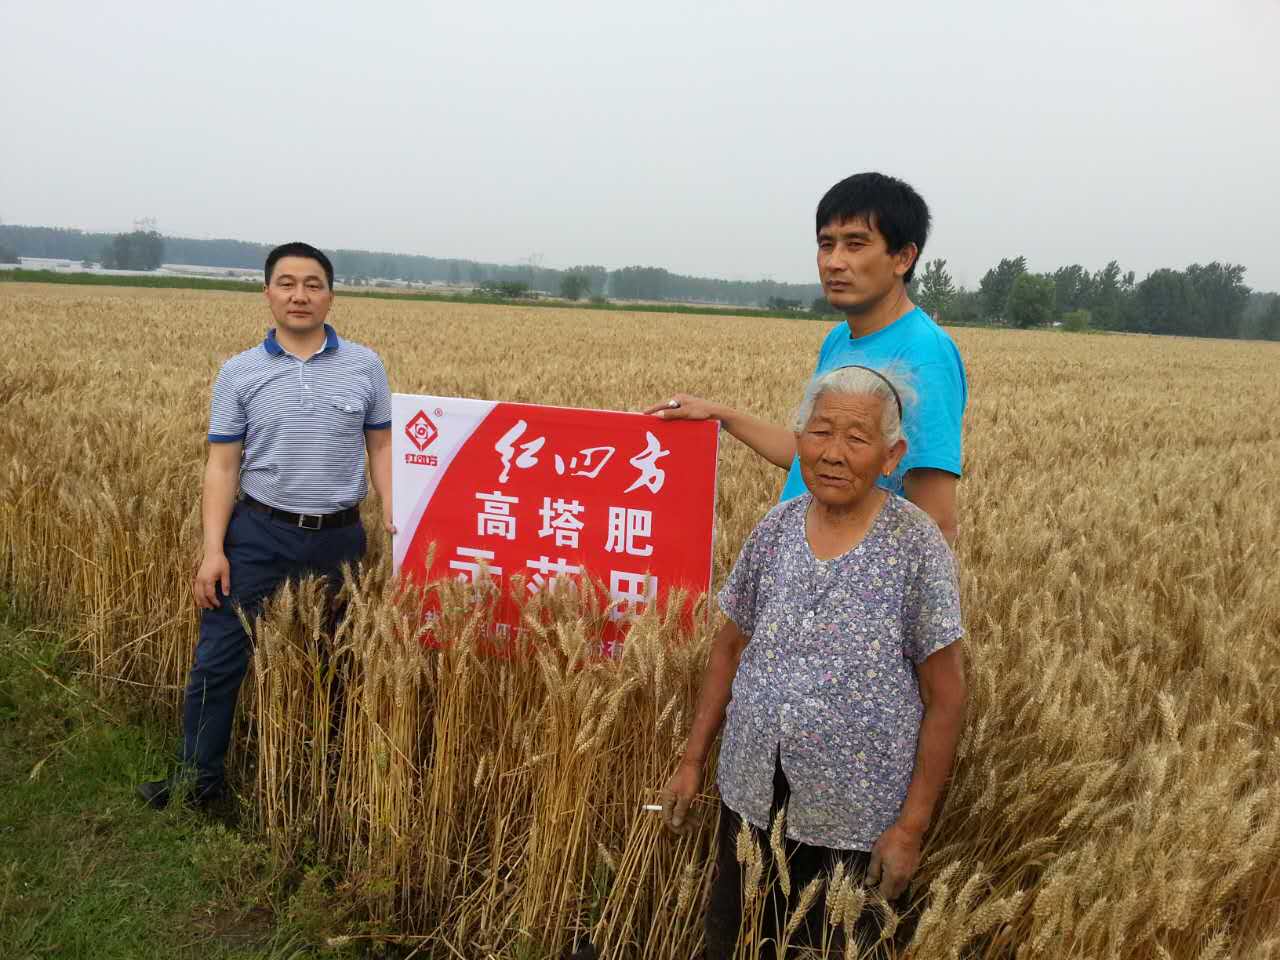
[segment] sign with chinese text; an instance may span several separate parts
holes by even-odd
[[[609,593],[611,621],[620,622],[649,603],[662,601],[673,586],[701,594],[710,588],[719,425],[714,422],[670,422],[639,414],[438,397],[397,394],[393,396],[393,519],[398,530],[393,551],[395,568],[418,580],[450,577],[479,586],[482,577],[504,591],[511,576],[521,575],[526,593],[535,594],[558,579],[595,578]],[[432,542],[436,545],[430,570],[426,568]]]

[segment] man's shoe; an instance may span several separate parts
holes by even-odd
[[[165,808],[168,804],[172,795],[173,785],[171,780],[162,780],[145,782],[137,786],[135,791],[137,796],[150,807],[157,810]]]
[[[183,799],[185,804],[190,808],[204,812],[208,812],[221,802],[226,795],[226,788],[220,784],[215,786],[202,788],[197,785],[186,791]]]
[[[176,794],[181,794],[184,805],[191,809],[207,810],[221,799],[224,793],[222,786],[216,786],[201,788],[195,785],[188,787],[171,778],[164,780],[144,782],[136,787],[135,793],[145,803],[154,809],[165,809]]]

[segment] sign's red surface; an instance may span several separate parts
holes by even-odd
[[[669,422],[639,414],[400,394],[393,402],[393,518],[399,531],[394,542],[395,566],[417,581],[449,577],[484,587],[485,580],[506,596],[494,628],[501,637],[515,625],[510,578],[520,574],[528,596],[564,577],[580,585],[596,580],[610,599],[610,622],[620,625],[650,602],[661,605],[674,586],[699,594],[709,589],[714,528],[718,425],[713,422]]]

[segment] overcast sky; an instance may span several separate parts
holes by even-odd
[[[1280,2],[1270,0],[903,3],[591,2],[102,3],[7,0],[0,33],[0,218],[7,222],[119,231],[150,215],[163,233],[388,250],[501,262],[664,266],[674,271],[739,279],[814,280],[812,211],[824,189],[851,172],[873,168],[910,180],[932,205],[935,227],[924,256],[945,256],[957,280],[973,285],[999,257],[1026,254],[1033,271],[1078,262],[1094,270],[1113,257],[1137,273],[1217,259],[1245,264],[1253,287],[1280,291]]]

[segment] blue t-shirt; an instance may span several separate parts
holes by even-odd
[[[967,381],[962,359],[952,339],[923,310],[916,308],[882,329],[863,337],[853,338],[847,323],[841,323],[829,333],[821,348],[814,377],[843,366],[860,365],[881,369],[892,365],[907,374],[916,394],[916,403],[906,411],[904,427],[908,448],[895,473],[878,481],[883,488],[903,496],[903,477],[910,469],[929,468],[960,475],[962,459],[962,419],[967,400]],[[783,502],[807,492],[796,458],[793,462],[780,498]]]

